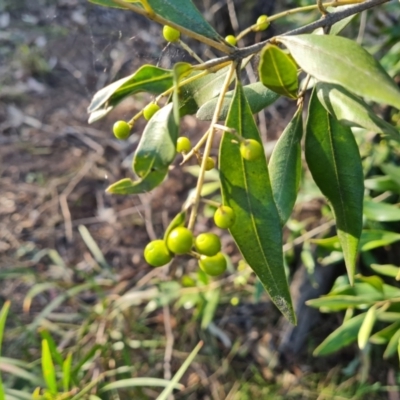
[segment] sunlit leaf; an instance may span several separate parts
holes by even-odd
[[[256,82],[243,87],[243,90],[250,107],[253,114],[257,113],[275,102],[279,97],[279,95],[266,87],[261,82]],[[218,99],[214,98],[201,106],[196,115],[196,117],[200,120],[210,121],[212,119]],[[230,91],[225,96],[219,118],[221,120],[225,120],[231,104],[234,93],[234,91]]]
[[[390,124],[381,118],[360,98],[352,94],[340,85],[318,82],[316,85],[316,90],[321,103],[331,115],[335,117],[340,123],[353,127],[360,127],[376,133],[386,134],[397,140],[400,140],[400,132]]]
[[[383,275],[395,278],[399,275],[400,269],[400,267],[394,266],[396,265],[387,264],[383,265],[375,264],[371,264],[370,267],[376,272],[382,275]]]
[[[260,56],[259,71],[260,80],[265,86],[277,93],[293,99],[297,98],[298,85],[297,66],[291,57],[277,46],[268,43],[263,49]]]
[[[107,192],[117,194],[134,194],[146,192],[152,190],[162,182],[167,175],[169,166],[175,158],[176,152],[176,143],[178,135],[179,127],[175,120],[173,106],[172,102],[155,113],[148,123],[143,133],[134,157],[133,164],[133,169],[140,178],[136,181],[127,178],[117,182],[107,188]]]
[[[376,320],[376,306],[374,305],[368,310],[358,333],[358,345],[361,350],[363,350],[367,344],[369,339]]]
[[[400,339],[400,329],[397,330],[397,331],[393,333],[392,337],[391,337],[383,355],[383,359],[387,359],[394,355],[398,349],[398,343]]]
[[[62,355],[61,357],[61,355],[57,348],[57,346],[54,340],[48,330],[44,329],[39,329],[39,332],[41,336],[42,340],[46,340],[49,349],[52,357],[61,367],[63,363]]]
[[[391,177],[384,175],[385,176],[380,176],[372,177],[368,179],[364,180],[364,184],[367,189],[382,193],[388,191],[394,192],[395,193],[400,194],[400,185],[391,179]]]
[[[122,379],[112,383],[108,384],[101,388],[100,393],[106,392],[112,390],[128,388],[137,387],[167,387],[170,383],[170,381],[163,379],[147,377],[148,378],[134,378]],[[184,386],[178,383],[175,383],[173,389],[183,390]]]
[[[186,213],[185,211],[182,212],[178,213],[170,223],[165,231],[164,236],[164,240],[168,240],[167,239],[171,231],[177,227],[185,225]]]
[[[69,390],[71,378],[72,355],[70,351],[67,356],[65,360],[63,361],[62,368],[63,375],[62,376],[63,388],[66,393]]]
[[[57,386],[55,369],[51,354],[50,347],[46,339],[42,339],[42,352],[41,356],[43,376],[46,382],[48,390],[51,394],[56,395],[58,391],[57,390]]]
[[[369,341],[374,344],[384,344],[388,343],[391,338],[400,328],[400,320],[399,320],[370,336]]]
[[[250,161],[242,159],[236,137],[229,132],[225,132],[220,146],[220,154],[219,158],[223,204],[232,207],[236,215],[235,224],[229,229],[245,260],[255,272],[276,305],[286,318],[294,324],[296,320],[292,305],[284,268],[282,249],[282,233],[279,215],[273,197],[265,156],[263,155],[258,159]],[[226,125],[245,138],[260,141],[259,133],[241,85],[237,84],[236,90],[227,119]]]
[[[364,230],[361,237],[360,244],[360,251],[367,251],[379,247],[387,246],[396,242],[400,240],[400,234],[393,232],[389,231],[377,230]]]
[[[172,87],[173,81],[172,71],[164,69],[151,65],[143,65],[133,74],[117,81],[103,88],[95,94],[88,108],[88,113],[92,114],[89,119],[89,124],[103,117],[115,107],[120,102],[125,98],[139,92],[147,92],[155,95],[160,94]]]
[[[400,109],[400,91],[394,82],[378,62],[364,49],[354,41],[346,38],[330,35],[318,35],[306,34],[294,36],[281,36],[277,39],[288,48],[291,54],[302,69],[320,81],[337,84],[358,95],[366,97],[371,100],[391,105]]]
[[[328,199],[334,210],[338,235],[342,248],[350,281],[353,282],[358,245],[362,229],[362,209],[364,189],[363,182],[363,171],[358,147],[350,128],[343,126],[325,110],[319,101],[314,90],[310,103],[306,132],[305,153],[307,162],[314,180],[323,193]]]
[[[315,308],[319,308],[325,312],[335,312],[346,309],[350,307],[364,306],[370,304],[374,303],[376,300],[383,299],[383,296],[372,297],[366,296],[356,296],[334,295],[336,296],[330,295],[332,296],[324,296],[316,299],[308,300],[306,303],[307,305]]]
[[[302,105],[296,113],[280,137],[274,149],[269,162],[269,171],[272,190],[277,208],[279,213],[282,225],[286,223],[290,216],[295,203],[300,183],[301,171],[301,141],[303,132]]]
[[[180,115],[183,116],[189,114],[193,114],[197,112],[201,106],[210,100],[219,95],[224,83],[225,78],[228,71],[229,67],[225,67],[214,73],[210,73],[191,82],[182,86],[179,91],[180,105]],[[193,72],[192,75],[200,74],[198,72]]]
[[[354,342],[357,338],[358,333],[366,315],[366,313],[363,313],[346,321],[338,328],[333,332],[314,350],[313,355],[316,356],[323,356],[331,354]]]
[[[400,220],[400,208],[390,204],[365,200],[364,203],[364,207],[363,211],[365,216],[370,220],[383,222],[398,221]]]
[[[157,400],[167,400],[169,396],[172,392],[176,385],[182,377],[191,364],[202,347],[203,346],[203,342],[202,341],[198,343],[198,344],[189,355],[179,369],[175,374],[169,384],[157,398]]]

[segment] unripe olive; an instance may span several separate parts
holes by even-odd
[[[160,108],[157,104],[153,103],[149,103],[143,110],[143,115],[144,117],[147,121],[150,120],[153,116]]]
[[[191,149],[191,144],[190,140],[186,137],[182,136],[177,139],[176,151],[179,153],[188,153]]]
[[[229,35],[225,37],[225,41],[229,43],[230,45],[235,46],[236,46],[237,42],[237,40],[235,36],[233,35]]]
[[[222,206],[218,207],[214,215],[214,221],[216,225],[220,228],[225,229],[227,229],[231,227],[235,221],[235,215],[234,211],[231,207],[227,206]]]
[[[195,239],[194,245],[198,253],[208,256],[213,256],[218,253],[221,249],[221,243],[220,239],[216,234],[212,233],[200,233]]]
[[[269,27],[270,23],[268,20],[268,16],[266,15],[261,15],[257,20],[256,25],[257,23],[257,28],[256,26],[254,30],[257,31],[263,31],[267,29]]]
[[[167,246],[169,250],[176,254],[185,254],[189,252],[193,246],[193,235],[191,231],[187,228],[183,227],[177,227],[172,230],[168,236],[167,241]]]
[[[131,126],[125,121],[121,120],[116,122],[115,122],[113,126],[113,132],[116,138],[120,140],[124,140],[128,138],[130,134]]]
[[[262,145],[257,141],[253,139],[246,139],[245,141],[241,142],[240,147],[240,152],[243,158],[247,160],[252,161],[257,159],[260,158],[264,151]]]
[[[175,42],[179,40],[180,36],[180,32],[174,28],[171,27],[167,25],[166,24],[163,28],[163,35],[166,41],[171,42]]]
[[[165,240],[154,240],[147,244],[144,251],[144,256],[147,263],[155,267],[159,267],[164,265],[171,261],[172,257],[164,241]]]
[[[227,266],[227,262],[225,256],[221,253],[217,253],[216,255],[212,256],[208,256],[202,255],[199,260],[199,265],[202,270],[207,274],[213,276],[217,276],[222,274],[226,270]]]

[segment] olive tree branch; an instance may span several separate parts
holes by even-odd
[[[323,28],[332,26],[333,24],[346,18],[377,6],[393,0],[366,0],[368,1],[349,7],[344,10],[333,13],[330,13],[318,20],[302,27],[294,29],[280,35],[281,36],[289,36],[298,35],[311,32],[318,28]],[[265,45],[276,39],[276,36],[259,43],[239,49],[235,49],[233,54],[208,61],[202,64],[196,65],[192,68],[202,70],[211,68],[221,63],[231,60],[239,60],[256,53],[262,50]]]

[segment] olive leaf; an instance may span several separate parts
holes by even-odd
[[[342,248],[350,282],[353,282],[354,276],[356,259],[362,228],[362,221],[363,215],[362,211],[364,190],[363,179],[363,171],[358,147],[350,128],[343,126],[325,110],[319,101],[315,89],[310,99],[309,112],[306,130],[305,155],[308,166],[315,182],[322,192],[328,199],[334,211],[338,235]]]
[[[377,116],[375,112],[360,98],[350,93],[340,85],[318,82],[316,85],[316,92],[321,103],[330,114],[343,124],[353,127],[360,127],[373,132],[390,135],[391,138],[400,141],[400,133],[395,127]]]
[[[275,146],[269,162],[269,170],[271,181],[271,185],[274,197],[280,217],[283,226],[289,218],[296,200],[297,194],[299,188],[301,173],[301,142],[303,131],[302,104],[298,109],[293,118],[283,132]]]
[[[276,39],[286,46],[295,60],[302,69],[320,81],[341,85],[348,90],[360,96],[366,97],[371,100],[391,105],[400,109],[400,91],[395,83],[372,55],[355,42],[349,39],[332,35],[319,35],[305,34],[294,36],[281,36]]]
[[[250,107],[253,114],[257,113],[275,102],[280,97],[277,93],[269,89],[260,82],[256,82],[248,85],[243,86],[243,90]],[[200,107],[196,115],[199,120],[211,121],[217,104],[218,98],[213,98]],[[219,118],[221,120],[225,120],[231,104],[234,91],[228,91],[225,96]]]
[[[259,71],[260,80],[265,86],[279,94],[293,99],[297,98],[298,85],[297,66],[291,57],[277,46],[268,43],[263,49],[260,56]]]
[[[119,181],[107,188],[107,192],[117,194],[134,194],[141,193],[152,190],[162,182],[168,173],[169,166],[175,158],[176,152],[176,144],[179,128],[174,113],[173,103],[170,103],[155,113],[146,126],[134,156],[132,169],[141,179],[134,181],[128,178]]]
[[[89,124],[103,117],[113,109],[120,102],[127,97],[140,92],[147,92],[155,95],[160,94],[172,87],[173,83],[173,76],[172,71],[149,65],[144,65],[138,69],[135,73],[110,84],[99,91],[95,94],[88,108],[88,113],[91,114],[89,118]]]
[[[257,275],[265,288],[278,308],[287,319],[295,324],[296,318],[292,304],[284,267],[282,248],[282,234],[280,218],[273,197],[266,161],[264,154],[256,160],[248,161],[242,158],[236,136],[226,131],[221,141],[219,163],[223,204],[229,206],[234,210],[236,218],[234,223],[229,229],[236,243],[244,258]],[[261,142],[258,130],[253,118],[252,112],[244,94],[242,86],[238,81],[226,122],[227,126],[235,130],[238,135]]]

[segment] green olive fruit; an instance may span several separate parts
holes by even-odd
[[[172,258],[172,256],[169,251],[164,241],[165,240],[155,240],[148,243],[144,250],[144,255],[146,262],[154,267],[160,267],[170,262]]]
[[[131,126],[125,121],[121,120],[116,122],[115,122],[113,126],[113,132],[116,138],[120,140],[124,140],[128,138],[130,134]]]
[[[240,152],[243,158],[247,160],[252,161],[257,159],[260,158],[264,151],[262,145],[257,141],[253,139],[247,139],[240,143]]]
[[[184,254],[188,253],[191,249],[193,245],[193,236],[192,232],[188,229],[184,227],[177,227],[172,230],[168,236],[167,241],[167,246],[172,253],[179,254]]]
[[[179,153],[188,153],[191,149],[191,144],[190,140],[186,137],[182,136],[177,139],[176,151]]]
[[[270,23],[268,20],[268,16],[266,15],[261,15],[257,20],[256,25],[257,23],[257,28],[256,26],[254,30],[257,31],[263,31],[267,29],[269,27]]]
[[[199,264],[200,269],[204,271],[207,275],[216,276],[221,275],[226,270],[227,266],[227,262],[225,256],[220,252],[213,256],[200,255]]]
[[[221,243],[220,239],[216,234],[212,233],[200,233],[195,239],[194,245],[197,252],[203,255],[209,256],[213,256],[217,254],[221,249]]]
[[[214,215],[214,221],[217,227],[224,229],[227,229],[232,226],[235,221],[235,215],[234,211],[231,207],[227,206],[221,206],[219,207],[218,207]]]
[[[211,170],[215,167],[215,163],[213,159],[211,157],[207,157],[206,163],[205,166],[205,170],[207,171]]]
[[[233,35],[229,35],[225,37],[225,41],[229,43],[230,45],[235,46],[236,46],[237,42],[237,40],[235,36]]]
[[[180,32],[174,28],[171,27],[167,25],[166,24],[163,28],[163,35],[165,40],[169,42],[175,42],[179,40],[180,38]]]
[[[143,115],[144,117],[147,121],[150,120],[153,116],[160,108],[157,104],[153,103],[149,103],[143,110]]]

